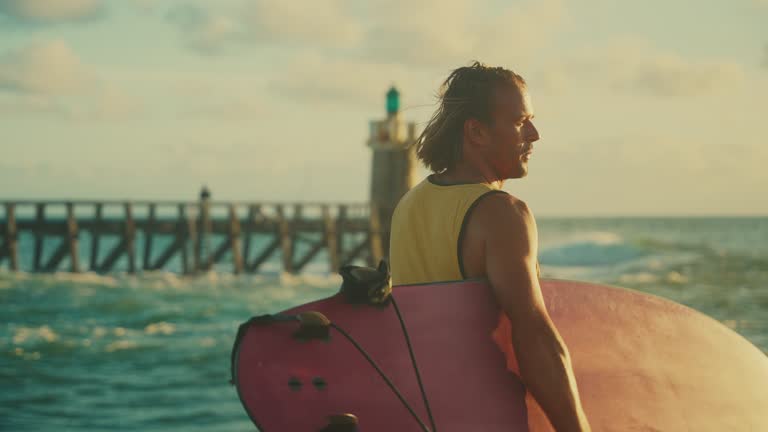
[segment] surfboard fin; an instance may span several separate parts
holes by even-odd
[[[327,426],[320,430],[320,432],[358,432],[358,419],[354,414],[348,413],[331,415]]]
[[[330,321],[326,316],[319,312],[312,311],[309,311],[298,314],[300,324],[298,330],[293,335],[296,339],[307,340],[316,339],[327,340],[330,336]]]

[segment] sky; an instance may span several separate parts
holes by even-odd
[[[537,216],[631,216],[768,215],[768,0],[651,0],[640,2],[605,0],[318,0],[310,2],[269,0],[0,0],[0,199],[194,199],[204,183],[218,200],[363,202],[368,199],[372,151],[365,146],[371,120],[385,117],[384,94],[393,83],[401,90],[403,118],[423,126],[435,108],[437,89],[451,70],[475,60],[512,69],[526,78],[541,135],[526,178],[507,182],[504,189],[526,201]]]

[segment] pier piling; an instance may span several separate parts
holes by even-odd
[[[185,274],[195,274],[226,262],[233,273],[259,273],[268,261],[274,260],[282,272],[300,274],[325,251],[328,271],[337,272],[341,265],[357,262],[363,264],[376,263],[382,254],[381,235],[382,227],[366,204],[214,202],[207,198],[196,202],[140,201],[0,201],[4,214],[0,211],[0,264],[12,271],[49,272],[63,271],[108,273],[120,271],[135,273],[146,271],[170,270]],[[168,213],[169,206],[176,209],[175,216]],[[21,253],[27,247],[31,253]]]

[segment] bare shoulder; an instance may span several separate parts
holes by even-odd
[[[510,194],[502,193],[496,193],[488,196],[479,202],[474,212],[477,218],[477,222],[491,230],[495,230],[504,227],[519,229],[524,227],[529,228],[535,228],[535,219],[532,211],[526,202]]]
[[[532,211],[524,201],[512,195],[504,193],[494,193],[483,197],[476,205],[465,228],[465,236],[462,242],[464,273],[467,277],[487,277],[499,281],[498,272],[506,273],[516,268],[530,264],[536,273],[532,258],[537,257],[537,231]]]
[[[536,257],[538,253],[538,231],[533,213],[529,206],[522,200],[513,195],[500,193],[489,195],[479,202],[473,216],[471,231],[473,238],[481,243],[486,260],[502,257],[507,260],[516,257],[527,259]]]
[[[513,322],[513,327],[528,328],[533,319],[546,314],[538,280],[538,237],[533,213],[524,201],[512,195],[494,194],[483,204],[482,218],[486,224],[482,229],[485,273],[502,307]]]

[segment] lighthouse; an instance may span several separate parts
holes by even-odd
[[[374,120],[370,122],[370,134],[367,144],[372,150],[372,163],[370,197],[372,211],[377,211],[382,229],[382,244],[384,256],[388,256],[391,217],[395,207],[402,196],[415,185],[417,163],[414,143],[416,139],[416,122],[405,122],[400,112],[400,93],[393,85],[386,94],[386,118],[381,120]]]

